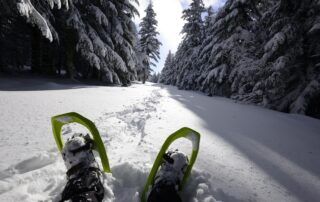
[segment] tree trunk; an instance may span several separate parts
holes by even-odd
[[[56,54],[58,55],[56,55],[58,58],[58,62],[56,63],[57,67],[56,65],[57,73],[60,77],[61,75],[61,68],[63,64],[63,58],[60,43],[57,47]]]
[[[0,40],[0,72],[3,72],[3,65],[4,67],[3,63],[2,52],[3,54],[2,47],[1,38]]]
[[[74,33],[72,30],[68,29],[66,31],[66,38],[65,42],[66,52],[66,64],[67,72],[70,78],[73,79],[74,79],[76,75],[76,71],[74,63],[75,49],[75,42]]]
[[[32,31],[31,49],[32,53],[31,60],[31,66],[32,72],[35,72],[40,73],[41,71],[42,62],[41,55],[41,36],[39,32],[40,31],[35,28],[33,28]]]
[[[146,78],[146,71],[144,69],[143,73],[143,77],[142,80],[143,84],[145,84]]]
[[[68,74],[71,79],[75,78],[75,70],[74,61],[73,63],[74,59],[74,52],[72,47],[69,46],[71,45],[67,45],[66,56],[66,65]]]
[[[3,22],[3,18],[0,13],[0,72],[4,71],[3,70],[3,37],[5,37],[1,34],[3,34],[3,26],[2,28]]]
[[[54,59],[54,48],[55,44],[54,43],[50,43],[46,38],[45,41],[43,39],[42,44],[43,48],[41,49],[45,50],[42,54],[42,69],[41,69],[43,73],[50,75],[54,75],[55,74]]]

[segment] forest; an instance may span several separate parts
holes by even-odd
[[[253,104],[280,111],[308,115],[320,118],[320,0],[305,0],[301,1],[289,0],[228,0],[224,6],[217,12],[204,7],[202,1],[195,0],[183,14],[186,23],[183,28],[184,38],[175,54],[169,52],[159,82],[176,86],[181,89],[202,91],[210,96],[221,96],[231,98],[239,102]],[[206,16],[203,20],[203,12],[206,12]]]
[[[138,79],[146,80],[151,69],[149,57],[157,61],[160,43],[156,37],[157,33],[149,37],[156,26],[155,14],[152,9],[151,3],[146,11],[146,16],[141,25],[139,34],[132,18],[139,13],[135,6],[139,1],[125,1],[111,0],[105,1],[91,0],[50,0],[46,1],[38,0],[17,0],[11,1],[1,0],[0,3],[2,11],[0,15],[1,26],[0,45],[0,72],[18,72],[26,69],[34,73],[45,75],[62,76],[74,79],[89,79],[98,80],[108,85],[128,85],[132,81]]]

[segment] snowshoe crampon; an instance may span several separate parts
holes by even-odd
[[[77,113],[73,112],[69,113],[55,116],[51,118],[53,133],[57,146],[60,152],[63,150],[64,144],[61,133],[62,127],[67,124],[73,123],[77,123],[84,126],[85,127],[89,130],[92,136],[94,143],[94,147],[93,149],[97,151],[99,154],[101,159],[101,163],[103,168],[103,171],[109,173],[111,172],[108,159],[105,148],[99,133],[96,127],[93,122]]]
[[[166,152],[171,144],[176,140],[180,138],[185,138],[191,141],[192,143],[192,152],[189,163],[188,164],[186,169],[185,170],[184,175],[178,188],[180,190],[182,190],[187,180],[190,175],[192,168],[196,160],[198,154],[200,142],[200,134],[197,132],[189,128],[181,128],[181,129],[177,131],[171,135],[167,138],[158,154],[153,166],[149,175],[143,191],[142,193],[141,200],[142,202],[146,202],[147,200],[147,196],[151,187],[155,182],[155,179],[157,175],[157,173],[161,165],[167,156]]]

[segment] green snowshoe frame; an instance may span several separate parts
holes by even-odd
[[[190,161],[185,174],[183,178],[182,182],[179,187],[179,190],[182,190],[187,180],[190,175],[192,168],[196,160],[198,154],[200,142],[200,134],[197,132],[189,128],[184,127],[186,128],[182,128],[171,135],[167,138],[157,156],[147,180],[142,194],[141,199],[142,202],[146,202],[148,192],[150,188],[153,184],[154,183],[154,179],[159,168],[163,161],[163,156],[166,152],[170,145],[176,140],[180,138],[184,138],[189,139],[192,143],[192,153],[190,158]]]
[[[64,144],[62,137],[61,131],[63,126],[68,124],[75,123],[82,125],[87,128],[90,132],[92,136],[95,143],[95,150],[99,153],[104,172],[111,173],[107,153],[100,135],[96,127],[93,122],[77,113],[73,112],[64,114],[58,115],[51,118],[53,132],[55,141],[60,152],[62,151]],[[141,201],[146,202],[147,194],[154,181],[157,172],[163,160],[163,156],[171,144],[176,140],[180,138],[186,138],[192,142],[192,153],[190,158],[189,156],[190,161],[185,174],[183,178],[182,182],[179,187],[181,191],[190,175],[192,168],[196,160],[198,154],[200,142],[200,134],[197,132],[189,128],[181,128],[181,129],[172,134],[167,138],[157,156],[147,180],[142,194]]]
[[[89,130],[92,136],[95,143],[95,148],[94,148],[99,154],[101,159],[101,163],[103,167],[104,172],[111,173],[111,171],[105,147],[104,146],[103,142],[97,129],[93,122],[77,113],[73,112],[69,113],[68,113],[55,116],[51,118],[53,132],[55,141],[60,152],[62,151],[64,144],[61,133],[62,127],[67,124],[73,123],[77,123],[84,126],[85,127]]]

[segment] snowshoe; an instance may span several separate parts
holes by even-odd
[[[177,192],[179,187],[186,172],[189,162],[187,155],[177,150],[169,151],[163,155],[163,162],[155,178],[154,185],[153,183],[152,190],[148,198],[148,202],[159,202],[163,201],[170,202],[180,202],[181,200]]]
[[[200,134],[192,129],[186,128],[182,128],[167,138],[157,156],[149,175],[143,191],[141,197],[141,202],[146,202],[148,197],[148,202],[167,201],[181,201],[178,195],[177,191],[181,191],[189,176],[191,172],[193,166],[196,160],[199,149],[200,141]],[[166,152],[172,143],[179,138],[186,138],[192,142],[192,151],[191,156],[189,162],[187,156],[181,152],[177,151],[178,150]],[[158,194],[161,192],[167,192],[166,196],[171,196],[168,198],[161,198],[165,194]]]
[[[92,151],[94,144],[93,140],[91,139],[89,135],[76,134],[66,142],[62,152],[63,159],[65,163],[67,170],[67,183],[62,193],[61,201],[71,200],[72,201],[82,202],[91,201],[95,202],[102,201],[104,196],[103,177],[102,171],[101,171]]]
[[[75,123],[79,124],[87,128],[90,132],[93,138],[92,140],[94,143],[94,147],[93,149],[97,151],[99,154],[104,172],[111,173],[111,170],[109,164],[107,153],[100,135],[99,132],[93,122],[77,113],[73,112],[68,113],[55,116],[51,118],[53,134],[59,151],[62,151],[64,144],[62,137],[61,131],[63,126],[68,124]]]
[[[67,168],[67,183],[62,194],[61,201],[69,200],[74,201],[91,201],[95,202],[102,201],[104,194],[102,171],[109,173],[111,172],[107,155],[103,142],[97,129],[93,122],[77,113],[73,112],[58,115],[51,118],[53,133],[59,151],[61,152]],[[85,136],[76,134],[64,144],[61,131],[63,126],[72,123],[76,123],[80,124],[89,130],[93,139],[88,135]],[[92,151],[94,148],[99,154],[103,170],[100,170],[98,164],[95,159]]]

